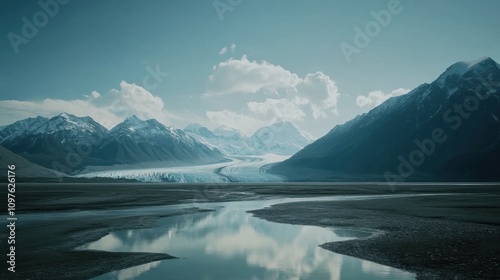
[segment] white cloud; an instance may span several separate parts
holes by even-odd
[[[337,110],[336,110],[340,94],[334,81],[330,79],[330,77],[320,71],[313,74],[308,74],[297,86],[298,95],[308,99],[313,115],[313,119],[326,118],[329,112],[337,114]]]
[[[390,93],[386,94],[379,90],[368,93],[369,94],[365,96],[361,95],[357,96],[356,101],[357,106],[361,108],[365,108],[371,109],[381,104],[387,100],[392,97],[403,95],[409,92],[410,90],[402,88],[397,88],[399,89],[394,90]]]
[[[228,50],[227,47],[223,47],[219,52],[219,55],[223,55],[223,54],[227,53]]]
[[[2,121],[8,124],[21,119],[38,115],[48,117],[52,117],[63,112],[65,112],[79,116],[89,116],[107,128],[111,128],[125,118],[135,114],[142,119],[146,119],[155,118],[161,122],[168,124],[171,120],[177,118],[165,111],[163,100],[159,97],[154,95],[140,86],[122,81],[119,90],[113,89],[104,94],[101,94],[95,91],[81,99],[66,100],[58,99],[45,99],[41,101],[28,101],[6,100],[0,101],[0,108],[4,117]]]
[[[209,77],[208,86],[208,90],[205,96],[209,96],[229,94],[240,93],[255,93],[261,91],[275,91],[280,88],[289,87],[293,87],[300,82],[300,78],[296,75],[284,69],[280,66],[273,65],[265,61],[260,62],[254,61],[249,61],[245,54],[241,59],[230,59],[220,63],[216,66],[214,72]]]
[[[124,81],[120,82],[120,90],[112,89],[103,96],[89,99],[90,102],[100,108],[104,108],[110,111],[116,115],[123,118],[134,115],[142,119],[156,118],[165,121],[166,119],[163,100],[159,97],[154,95],[142,87],[135,84],[130,84]]]
[[[269,120],[276,120],[297,122],[302,121],[309,116],[314,119],[325,118],[332,114],[337,114],[338,99],[340,95],[334,81],[327,75],[321,72],[311,73],[302,78],[278,65],[274,65],[266,61],[250,61],[245,55],[240,59],[230,59],[220,63],[213,68],[213,72],[208,79],[207,93],[204,94],[204,98],[233,94],[255,94],[259,96],[273,95],[273,98],[268,98],[263,102],[247,102],[248,114],[258,118],[265,118]]]
[[[229,48],[226,46],[222,48],[219,52],[219,55],[222,55],[227,53],[229,49],[232,52],[230,53],[234,53],[237,47],[233,42],[229,47]]]

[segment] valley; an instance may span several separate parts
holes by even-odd
[[[156,279],[167,272],[197,278],[197,271],[226,278],[237,273],[244,279],[251,279],[252,275],[262,275],[261,280],[276,276],[280,279],[330,279],[334,277],[363,277],[367,279],[443,279],[472,280],[495,279],[499,272],[497,263],[498,249],[495,245],[498,234],[499,187],[494,184],[399,184],[393,190],[383,185],[365,183],[339,184],[316,183],[300,184],[279,183],[261,184],[250,183],[200,184],[147,184],[135,183],[99,184],[46,184],[20,183],[16,192],[19,197],[19,225],[16,229],[17,250],[23,254],[16,263],[17,273],[7,279],[91,279]],[[224,265],[228,259],[240,268],[235,272]],[[7,277],[6,271],[0,271],[0,277]]]

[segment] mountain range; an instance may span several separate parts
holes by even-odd
[[[50,119],[42,117],[30,118],[18,121],[3,128],[0,132],[1,145],[13,152],[39,165],[68,173],[72,173],[85,166],[92,165],[104,165],[150,163],[162,162],[158,165],[187,165],[213,163],[227,160],[219,150],[209,147],[187,135],[184,131],[165,126],[154,119],[143,121],[134,116],[128,118],[110,130],[107,129],[89,117],[77,117],[68,113],[63,113]]]
[[[302,131],[296,126],[290,122],[278,122],[269,126],[263,127],[256,131],[252,136],[248,137],[236,129],[222,126],[212,131],[205,127],[199,124],[190,124],[183,130],[201,142],[218,149],[229,155],[261,155],[270,153],[281,155],[293,155],[304,147],[313,142],[314,138],[308,134]]]
[[[288,122],[276,123],[260,129],[250,137],[233,128],[222,126],[212,131],[198,124],[191,124],[183,130],[166,126],[154,119],[143,121],[133,115],[109,130],[89,117],[78,117],[65,112],[52,118],[38,117],[21,120],[0,129],[0,144],[21,157],[41,166],[74,175],[88,166],[99,166],[149,164],[148,166],[174,166],[207,164],[227,161],[226,156],[237,155],[261,155],[271,153],[282,155],[291,155],[313,141],[312,137],[301,131],[294,125]]]
[[[484,58],[471,62],[459,62],[450,67],[432,83],[422,85],[404,95],[391,98],[372,110],[332,129],[329,133],[303,149],[287,160],[272,167],[269,171],[286,176],[291,180],[311,180],[315,181],[334,180],[371,180],[392,182],[413,181],[499,181],[500,174],[500,65],[490,58]]]
[[[38,165],[35,169],[45,174],[48,168],[71,174],[90,166],[150,164],[157,167],[162,166],[195,165],[228,161],[228,155],[256,156],[265,154],[292,155],[289,159],[272,166],[266,166],[265,171],[287,177],[291,181],[385,181],[389,182],[422,181],[500,181],[500,65],[489,57],[470,62],[458,62],[449,67],[434,82],[422,84],[407,94],[391,98],[368,112],[334,128],[324,136],[316,140],[289,122],[276,123],[258,130],[248,137],[236,129],[223,126],[212,131],[199,124],[190,124],[183,130],[168,127],[153,119],[143,121],[133,115],[109,130],[89,117],[78,117],[66,113],[50,118],[40,117],[24,119],[0,128],[0,145],[8,149],[0,151],[8,158],[24,158]]]

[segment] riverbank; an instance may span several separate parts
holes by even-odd
[[[154,227],[157,219],[170,216],[197,213],[204,210],[193,208],[176,210],[156,215],[127,214],[103,217],[98,215],[83,215],[77,219],[73,218],[43,219],[26,223],[23,220],[23,215],[19,215],[16,230],[16,260],[15,273],[2,269],[0,279],[73,279],[78,280],[92,278],[108,272],[127,268],[160,260],[177,258],[168,254],[150,253],[116,253],[100,251],[82,251],[74,249],[90,242],[97,240],[111,232],[122,230]],[[5,236],[1,236],[3,241]]]
[[[442,279],[458,280],[487,279],[497,279],[500,274],[500,248],[498,238],[500,234],[500,197],[497,188],[493,188],[486,194],[438,195],[391,199],[378,199],[355,201],[321,202],[303,202],[282,204],[251,212],[256,216],[273,222],[334,227],[371,229],[379,232],[368,238],[322,244],[323,248],[334,252],[367,260],[416,273],[419,280]]]
[[[324,247],[337,252],[412,271],[418,268],[411,265],[419,261],[424,266],[444,267],[449,264],[442,264],[435,260],[429,264],[424,262],[429,254],[413,255],[404,263],[389,257],[393,255],[399,258],[414,247],[425,246],[426,242],[443,242],[436,238],[424,239],[428,231],[434,236],[444,235],[453,244],[459,236],[464,243],[455,248],[477,262],[458,262],[471,265],[467,270],[473,272],[477,267],[483,276],[496,270],[488,265],[499,261],[494,253],[498,242],[493,238],[500,236],[498,229],[500,188],[493,185],[462,185],[448,184],[432,185],[408,184],[391,187],[384,184],[238,184],[147,184],[123,183],[81,183],[39,184],[19,183],[16,187],[16,273],[7,273],[5,268],[0,271],[0,279],[87,279],[109,272],[158,260],[176,257],[163,254],[133,253],[118,253],[73,251],[77,247],[98,239],[110,232],[138,228],[154,227],[158,218],[199,212],[196,202],[236,201],[282,197],[316,197],[338,195],[357,195],[447,193],[470,193],[466,196],[456,196],[457,201],[449,201],[449,207],[443,204],[443,196],[425,197],[427,207],[408,199],[338,202],[314,202],[279,205],[256,212],[262,217],[276,222],[331,226],[357,227],[379,229],[394,234],[392,238],[359,240],[351,242],[330,244]],[[185,210],[175,209],[159,212],[130,211],[139,207],[185,204],[189,204]],[[30,215],[43,214],[44,218],[28,219]],[[6,231],[1,231],[0,240],[7,240]],[[76,219],[64,213],[77,213],[80,218]],[[485,249],[477,250],[469,244],[475,244]],[[2,188],[0,194],[6,196],[6,188]],[[114,215],[102,215],[111,209]],[[2,242],[2,251],[7,242]],[[391,243],[400,239],[401,243]],[[460,269],[451,267],[462,273]],[[447,259],[440,253],[443,260]]]

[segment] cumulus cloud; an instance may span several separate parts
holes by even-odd
[[[327,75],[321,72],[311,73],[302,78],[278,65],[274,65],[266,61],[252,61],[245,55],[240,59],[230,59],[220,63],[213,68],[213,73],[209,76],[207,90],[205,98],[223,95],[236,94],[253,94],[267,96],[272,95],[262,102],[247,102],[248,113],[256,117],[276,120],[297,122],[302,121],[309,115],[314,119],[325,118],[332,114],[337,114],[337,105],[340,94],[334,81]]]
[[[379,90],[368,93],[366,96],[362,95],[357,96],[356,101],[357,106],[361,108],[366,108],[371,109],[381,104],[387,100],[392,97],[403,95],[409,92],[410,90],[402,88],[397,88],[399,89],[394,90],[391,92],[386,94]]]
[[[220,63],[215,67],[213,72],[208,79],[207,92],[204,96],[209,96],[229,94],[240,93],[255,93],[261,91],[275,91],[280,88],[293,87],[300,82],[300,78],[296,75],[286,70],[280,66],[273,65],[265,61],[260,62],[248,60],[245,54],[241,59],[230,59]]]
[[[163,100],[159,97],[154,95],[142,87],[135,84],[130,84],[124,81],[120,82],[120,90],[114,89],[109,91],[103,96],[98,97],[89,99],[90,102],[100,108],[106,108],[119,117],[127,117],[131,115],[135,115],[143,119],[156,118],[165,120],[165,113]]]
[[[235,44],[233,42],[230,47],[231,52],[234,52],[236,49],[237,48]]]
[[[317,72],[313,74],[307,74],[305,78],[298,84],[296,88],[298,95],[309,100],[306,104],[310,104],[314,119],[325,118],[327,117],[329,112],[337,113],[338,98],[341,96],[334,81],[330,79],[330,77],[321,72]]]
[[[68,100],[56,99],[45,99],[41,101],[28,101],[6,100],[0,101],[0,108],[4,116],[8,116],[12,119],[3,119],[6,124],[11,123],[17,120],[38,115],[48,117],[52,117],[62,112],[65,112],[79,116],[89,116],[104,126],[110,128],[120,122],[125,118],[130,116],[135,115],[142,119],[146,119],[155,118],[161,122],[167,123],[176,118],[164,109],[164,104],[161,98],[154,95],[140,86],[122,81],[120,84],[120,89],[113,89],[103,94],[99,93],[95,91],[81,99]]]

